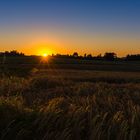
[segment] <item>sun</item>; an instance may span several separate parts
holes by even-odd
[[[49,54],[45,53],[41,55],[44,57],[47,57],[48,55]]]
[[[48,55],[49,57],[48,53],[42,53],[41,56],[42,57],[41,61],[44,62],[48,61]]]
[[[44,57],[44,58],[47,57],[51,56],[52,52],[51,50],[45,49],[41,49],[37,51],[39,56]]]

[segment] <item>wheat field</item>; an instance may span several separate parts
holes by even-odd
[[[84,71],[64,70],[47,70],[49,71],[33,69],[31,72],[31,76],[27,78],[13,76],[9,77],[3,76],[0,80],[0,139],[5,140],[9,140],[13,139],[18,140],[89,140],[138,140],[140,137],[140,92],[139,73],[125,73],[97,72]],[[114,80],[114,82],[107,80],[108,76],[112,80]],[[121,82],[119,78],[124,79],[125,83]],[[80,74],[81,76],[81,82],[80,79]]]

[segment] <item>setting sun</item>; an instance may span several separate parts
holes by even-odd
[[[44,57],[47,57],[48,55],[49,54],[45,53],[41,55]]]
[[[47,47],[46,48],[47,44],[46,46],[44,45],[45,46],[39,45],[38,46],[40,47],[35,47],[36,49],[36,54],[38,54],[38,55],[43,57],[47,57],[52,54],[53,54],[53,51]]]

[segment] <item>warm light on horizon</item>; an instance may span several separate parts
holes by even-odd
[[[36,55],[41,56],[46,53],[48,56],[54,54],[72,54],[77,51],[79,55],[90,54],[94,55],[94,56],[108,52],[115,52],[118,56],[122,57],[128,54],[140,54],[140,27],[139,29],[140,21],[139,15],[140,11],[139,4],[140,1],[136,0],[121,0],[123,1],[118,0],[114,1],[107,0],[84,0],[79,4],[79,0],[70,0],[69,2],[60,0],[36,0],[34,2],[27,0],[23,0],[16,2],[9,0],[1,0],[0,7],[1,14],[0,31],[0,51],[6,51],[17,50],[26,54],[27,55]]]
[[[48,55],[49,54],[45,53],[41,55],[44,57],[47,57]]]
[[[51,48],[45,47],[45,45],[43,46],[40,45],[40,47],[35,47],[35,53],[39,55],[40,56],[46,57],[52,54],[54,52],[51,50],[49,49]],[[46,46],[47,46],[48,45],[46,45]]]
[[[126,56],[128,54],[136,54],[140,53],[139,49],[140,43],[140,41],[139,36],[130,36],[124,33],[117,34],[114,34],[114,36],[110,33],[106,34],[102,33],[93,33],[81,31],[80,33],[75,30],[76,31],[74,31],[67,29],[69,34],[65,33],[65,31],[61,32],[61,36],[60,37],[56,31],[56,33],[52,31],[52,35],[50,31],[48,34],[46,30],[44,34],[43,34],[43,30],[41,35],[37,32],[33,34],[29,29],[25,35],[24,32],[20,38],[19,33],[12,32],[12,36],[5,32],[5,36],[6,40],[4,40],[2,35],[0,32],[0,51],[10,51],[14,49],[27,55],[35,55],[42,56],[46,54],[48,55],[57,54],[72,54],[77,51],[79,55],[90,54],[94,55],[92,56],[98,56],[96,55],[102,54],[102,55],[107,52],[114,52],[120,57]],[[22,31],[22,27],[20,30]]]

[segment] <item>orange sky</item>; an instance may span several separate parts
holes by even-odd
[[[0,51],[7,51],[14,50],[21,51],[26,54],[31,54],[36,55],[44,53],[53,54],[51,53],[71,54],[76,51],[82,55],[85,53],[90,53],[94,56],[100,54],[100,53],[104,54],[106,52],[114,52],[118,54],[118,56],[124,56],[128,54],[140,54],[140,0],[1,0],[0,3]]]
[[[33,54],[37,55],[45,53],[50,54],[54,53],[54,54],[58,53],[65,54],[71,54],[76,51],[80,53],[79,54],[83,55],[85,53],[90,53],[93,55],[97,55],[101,53],[103,54],[106,52],[115,52],[120,56],[124,56],[129,53],[130,54],[136,54],[140,53],[140,38],[136,33],[118,32],[109,32],[107,31],[103,32],[93,31],[89,31],[79,28],[70,28],[62,27],[64,28],[54,27],[56,28],[50,27],[45,27],[39,28],[31,26],[29,27],[18,27],[6,29],[3,29],[0,33],[0,51],[12,50],[16,50],[24,52],[26,54]]]

